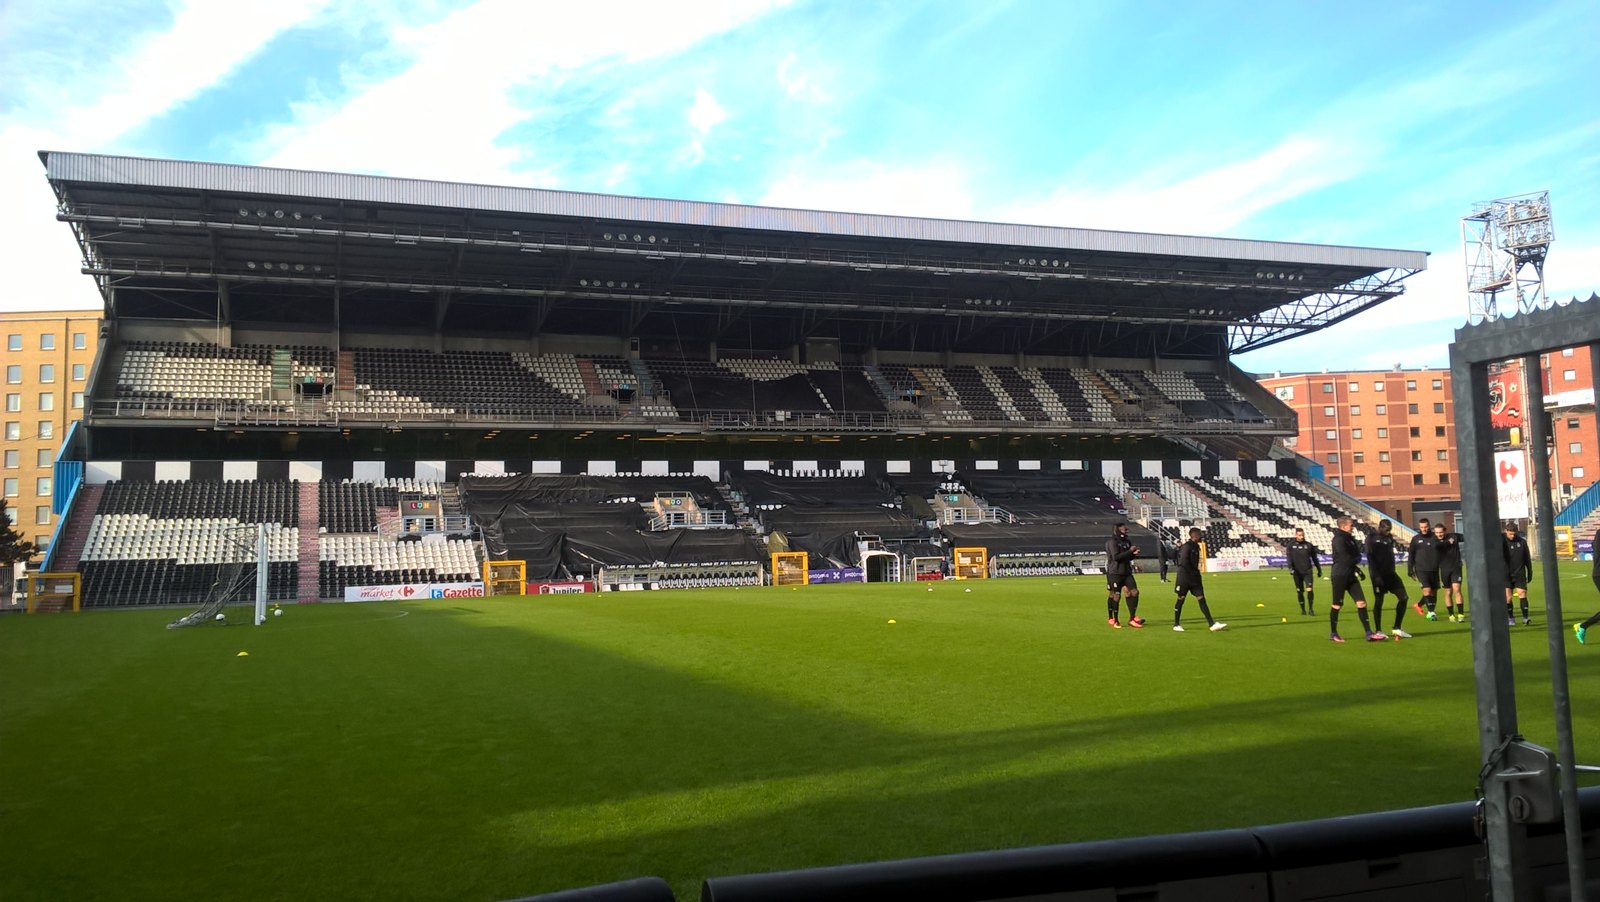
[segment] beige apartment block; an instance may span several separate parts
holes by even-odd
[[[3,458],[0,462],[0,478],[13,526],[25,539],[47,549],[56,521],[51,509],[55,489],[53,467],[56,454],[69,426],[83,415],[89,381],[99,344],[102,313],[98,310],[69,310],[65,311],[0,312],[0,366],[3,370],[3,432],[0,436]]]

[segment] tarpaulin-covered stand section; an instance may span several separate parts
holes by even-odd
[[[1100,478],[1084,471],[1022,472],[1002,473],[984,471],[959,474],[956,479],[988,504],[999,507],[1018,518],[1014,523],[968,523],[946,524],[941,530],[954,547],[986,547],[990,556],[1009,554],[1038,554],[1103,555],[1113,525],[1125,519],[1119,511],[1122,502]],[[1157,544],[1155,535],[1134,524],[1129,535],[1152,555]]]
[[[464,476],[459,483],[464,508],[482,530],[486,549],[493,559],[525,560],[529,580],[589,574],[605,566],[763,561],[765,552],[760,543],[743,531],[678,529],[650,532],[648,514],[640,505],[661,493],[688,492],[702,508],[725,508],[711,481],[704,477],[629,477],[526,475],[522,476]]]
[[[869,533],[887,541],[928,538],[929,531],[898,507],[890,489],[869,477],[786,477],[758,471],[735,474],[733,482],[770,530],[782,532],[791,549],[805,551],[814,558],[831,560],[845,566],[859,566],[860,558],[857,533]]]
[[[1002,473],[986,471],[961,473],[958,478],[964,485],[991,505],[1000,507],[1023,520],[1031,522],[1071,522],[1089,519],[1104,520],[1108,528],[1112,518],[1118,515],[1123,503],[1099,477],[1080,470],[1050,472],[1030,471]]]

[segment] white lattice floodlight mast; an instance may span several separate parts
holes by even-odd
[[[1462,219],[1463,246],[1465,255],[1470,324],[1497,320],[1502,315],[1533,312],[1550,306],[1544,283],[1544,263],[1554,236],[1548,190],[1475,204],[1471,214]],[[1500,303],[1501,294],[1508,294],[1516,300],[1514,309],[1501,310]]]

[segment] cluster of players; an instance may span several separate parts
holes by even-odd
[[[1355,538],[1353,518],[1339,518],[1330,551],[1330,641],[1343,644],[1338,622],[1346,595],[1353,599],[1368,642],[1413,638],[1402,626],[1408,605],[1429,621],[1437,620],[1436,604],[1442,594],[1449,622],[1466,623],[1467,613],[1463,591],[1462,536],[1423,518],[1407,549],[1406,574],[1420,585],[1420,598],[1414,605],[1397,569],[1397,547],[1391,520],[1382,519],[1363,545]],[[1126,603],[1129,628],[1144,628],[1146,621],[1137,616],[1139,593],[1134,573],[1141,549],[1130,541],[1127,522],[1117,523],[1107,544],[1107,625],[1121,630],[1121,605]],[[1190,527],[1187,540],[1173,552],[1164,547],[1158,550],[1163,582],[1169,559],[1175,564],[1173,631],[1183,632],[1182,611],[1187,597],[1192,594],[1211,631],[1225,630],[1228,624],[1215,620],[1205,599],[1201,575],[1201,529]],[[1527,593],[1533,573],[1530,549],[1513,522],[1504,526],[1502,549],[1507,576],[1504,596],[1508,625],[1515,625],[1518,602],[1523,625],[1532,624]],[[1305,529],[1296,529],[1294,537],[1285,547],[1301,614],[1315,616],[1315,580],[1322,577],[1321,551],[1305,539]],[[1396,600],[1392,627],[1387,636],[1382,630],[1384,601],[1389,594]],[[1600,612],[1573,627],[1578,643],[1585,644],[1587,630],[1600,622]],[[1374,597],[1370,613],[1361,582],[1369,577],[1359,566],[1364,556],[1371,575]],[[1593,582],[1600,591],[1600,535],[1597,531]]]

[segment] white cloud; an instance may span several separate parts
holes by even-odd
[[[548,179],[560,155],[539,144],[512,146],[499,140],[508,129],[538,114],[541,80],[579,72],[591,76],[600,69],[678,53],[706,39],[741,26],[771,10],[778,3],[716,0],[684,4],[633,3],[560,5],[530,4],[515,0],[483,0],[429,26],[395,29],[395,44],[414,62],[404,71],[366,86],[351,98],[302,107],[293,122],[277,127],[264,148],[267,165],[381,173],[512,185]],[[611,114],[626,117],[629,109],[620,106]]]
[[[786,96],[792,100],[810,103],[823,103],[832,99],[828,91],[822,86],[814,73],[802,68],[798,54],[790,51],[778,64],[775,75]]]
[[[728,119],[728,114],[712,94],[704,89],[697,89],[693,103],[686,113],[686,120],[695,132],[702,136],[706,135],[715,127]]]
[[[26,262],[8,267],[15,275],[0,305],[10,309],[55,309],[100,306],[100,299],[89,278],[79,274],[82,259],[67,226],[54,221],[55,202],[36,154],[40,150],[108,150],[121,136],[191,99],[217,83],[283,31],[313,17],[323,5],[322,0],[292,2],[221,4],[198,2],[179,8],[168,30],[142,35],[129,35],[99,62],[46,70],[38,76],[6,87],[10,109],[0,122],[0,196],[7,198],[13,213],[0,218],[0,244],[10,262]],[[74,47],[80,58],[94,51]]]
[[[1261,212],[1305,194],[1332,186],[1358,173],[1362,155],[1350,147],[1330,140],[1296,135],[1256,155],[1172,180],[1146,175],[1115,186],[1071,184],[1038,198],[1003,204],[995,213],[1007,221],[1101,229],[1194,234],[1221,234],[1229,232]]]

